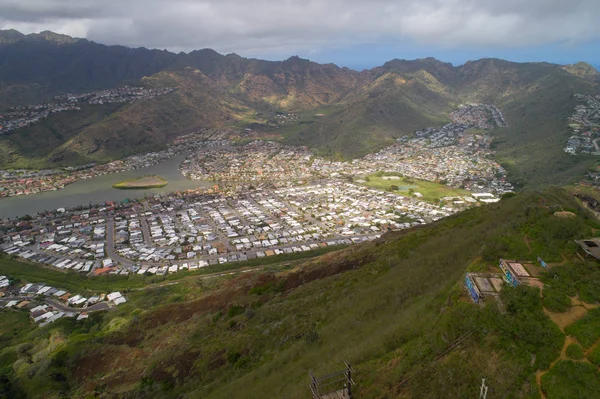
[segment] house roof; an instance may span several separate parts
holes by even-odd
[[[600,260],[600,236],[595,238],[591,238],[579,240],[575,240],[576,243],[588,254],[596,259]]]

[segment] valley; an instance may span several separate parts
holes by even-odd
[[[183,52],[106,45],[49,32],[26,35],[0,29],[0,398],[296,398],[341,396],[361,398],[476,397],[489,388],[488,397],[553,399],[597,396],[600,378],[600,250],[600,170],[598,121],[600,73],[586,63],[566,65],[485,58],[454,65],[434,58],[396,59],[360,71],[292,56],[282,61],[268,61],[205,49]]]

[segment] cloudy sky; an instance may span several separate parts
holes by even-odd
[[[27,33],[50,30],[103,43],[183,51],[210,47],[222,53],[234,52],[244,56],[271,59],[280,59],[298,55],[320,62],[332,62],[355,68],[371,67],[393,58],[413,58],[431,56],[457,64],[483,57],[496,57],[519,61],[544,61],[569,63],[581,60],[600,66],[600,0],[101,0],[0,0],[0,29],[12,28]]]

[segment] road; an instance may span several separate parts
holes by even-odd
[[[86,308],[72,308],[64,305],[52,299],[46,298],[43,301],[47,304],[61,311],[66,312],[76,313],[91,312],[97,311],[108,310],[110,307],[107,302],[100,302]]]
[[[114,237],[115,239],[114,228],[114,220],[111,216],[111,218],[107,218],[106,223],[107,228],[106,231],[106,248],[105,246],[107,256],[114,261],[121,263],[124,266],[130,266],[134,265],[134,262],[118,255],[115,251],[115,242]]]
[[[139,217],[140,223],[140,225],[142,233],[144,243],[147,247],[151,247],[152,243],[149,225],[147,221],[146,217],[141,216]]]
[[[65,305],[55,300],[48,298],[44,298],[43,302],[63,312],[77,313],[90,312],[101,311],[111,309],[107,302],[101,302],[93,305],[86,308],[73,308]],[[25,296],[18,296],[14,297],[5,297],[1,299],[11,301],[13,300],[22,301],[24,300],[37,301],[36,299],[31,297]]]

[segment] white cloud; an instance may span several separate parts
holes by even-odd
[[[105,43],[168,49],[176,51],[210,47],[222,52],[238,52],[257,55],[301,51],[319,51],[337,46],[375,42],[382,39],[403,40],[409,39],[422,43],[447,47],[488,46],[502,48],[559,43],[572,43],[600,39],[600,26],[595,19],[600,13],[600,0],[370,0],[197,0],[0,0],[0,27],[21,30],[25,33],[48,29]]]

